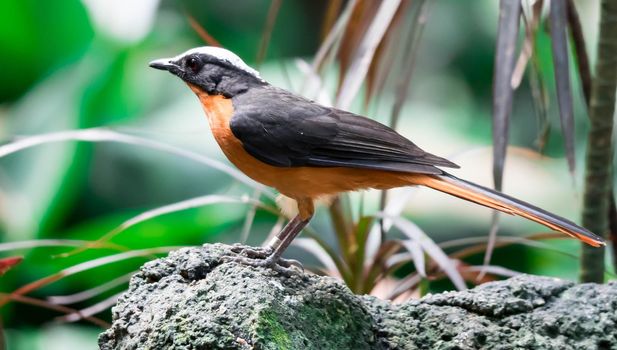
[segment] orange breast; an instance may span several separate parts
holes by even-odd
[[[238,168],[252,179],[265,185],[273,187],[286,196],[297,199],[304,198],[315,198],[336,193],[371,188],[386,189],[410,184],[412,175],[385,171],[335,167],[296,167],[288,168],[271,166],[255,158],[246,152],[241,143],[233,134],[230,129],[229,122],[234,113],[232,100],[219,95],[208,95],[196,87],[189,85],[198,96],[207,115],[212,132],[215,139],[228,159]]]

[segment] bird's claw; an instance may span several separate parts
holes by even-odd
[[[248,266],[269,268],[286,276],[290,276],[293,272],[293,268],[294,266],[298,268],[304,273],[304,267],[299,261],[291,259],[284,259],[279,257],[275,257],[273,253],[273,249],[268,247],[264,248],[235,247],[231,250],[239,255],[235,256],[227,256],[225,260],[239,263]]]
[[[284,267],[290,268],[293,266],[294,266],[299,269],[303,273],[305,272],[304,268],[301,262],[297,260],[293,259],[287,259],[279,258],[278,264],[281,265],[286,266]]]
[[[249,247],[241,245],[236,245],[232,247],[231,251],[239,255],[254,259],[265,259],[273,253],[273,249],[270,247]]]

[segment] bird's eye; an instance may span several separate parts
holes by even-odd
[[[186,62],[186,66],[194,73],[196,73],[200,70],[202,65],[200,60],[199,59],[194,57],[189,57]]]

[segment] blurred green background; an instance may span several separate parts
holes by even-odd
[[[255,66],[270,4],[267,0],[212,1],[102,0],[5,0],[0,2],[0,138],[5,144],[22,136],[83,128],[106,127],[189,150],[226,162],[211,136],[197,99],[178,79],[147,67],[150,60],[174,55],[205,43],[189,24],[188,13],[220,43],[243,58],[250,65]],[[61,142],[45,144],[0,158],[0,243],[48,239],[94,240],[145,210],[206,194],[251,195],[254,190],[232,179],[228,174],[177,155],[133,145],[106,142],[92,143]],[[454,174],[491,186],[491,90],[497,19],[497,1],[434,1],[419,49],[409,97],[403,110],[398,130],[425,150],[450,158],[463,167]],[[578,222],[581,171],[572,180],[567,170],[560,132],[551,132],[544,155],[534,152],[539,129],[527,81],[515,94],[510,143],[518,147],[510,151],[505,174],[505,191]],[[141,223],[113,238],[113,242],[129,249],[239,241],[249,206],[242,204],[217,204],[166,215]],[[259,67],[263,77],[275,85],[295,91],[304,79],[295,58],[311,61],[320,43],[327,0],[282,1],[265,60]],[[59,313],[36,306],[12,302],[0,310],[9,349],[96,349],[95,338],[101,329],[86,322],[59,324],[53,321]],[[414,193],[403,212],[437,242],[488,234],[490,211],[422,189]],[[546,241],[558,251],[516,245],[496,251],[493,264],[524,272],[576,279],[578,265],[577,256],[580,244],[570,240]],[[24,261],[0,278],[0,292],[8,292],[73,265],[117,252],[112,249],[93,249],[65,258],[57,255],[74,249],[60,246],[4,251],[1,256],[24,255]],[[152,256],[122,261],[70,276],[28,295],[42,299],[84,291],[136,269]],[[358,97],[352,110],[387,122],[393,99],[393,87],[387,87],[366,107]],[[597,27],[597,1],[577,1],[593,60]],[[278,217],[258,209],[248,243],[261,244]],[[579,165],[582,159],[586,122],[578,81],[574,79]],[[522,219],[504,218],[500,234],[521,235],[547,231]],[[551,102],[554,97],[549,37],[539,37],[541,63]],[[333,235],[322,206],[312,226],[328,240]],[[99,297],[70,306],[79,310],[125,289],[124,283]],[[378,208],[378,192],[364,193],[366,214]],[[555,101],[548,104],[552,130],[560,129]],[[336,70],[328,73],[327,89],[331,96],[336,86]],[[311,263],[310,258],[291,248],[288,253]],[[109,322],[109,308],[96,316]],[[469,259],[469,263],[481,263],[482,253]]]

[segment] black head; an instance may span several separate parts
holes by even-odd
[[[246,92],[251,87],[267,84],[260,76],[258,72],[247,65],[236,55],[228,50],[216,47],[199,47],[187,51],[173,58],[161,59],[150,62],[150,67],[167,71],[179,77],[184,81],[197,87],[209,94],[217,94],[230,97]]]

